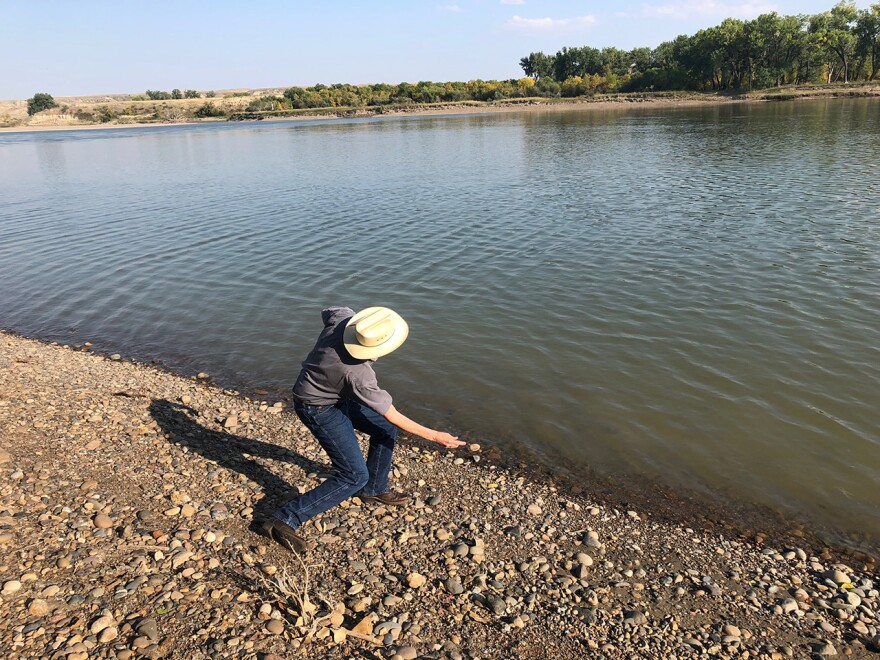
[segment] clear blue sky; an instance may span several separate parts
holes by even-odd
[[[648,46],[716,24],[726,17],[750,18],[774,9],[781,14],[815,13],[830,9],[836,0],[620,0],[616,3],[581,0],[517,0],[361,1],[227,0],[129,1],[100,2],[89,0],[0,0],[0,99],[23,99],[40,90],[59,96],[82,94],[140,92],[149,89],[195,88],[199,90],[300,85],[341,82],[355,83],[520,78],[519,58],[533,51],[555,52],[563,46]],[[871,0],[860,0],[856,5],[865,9]]]

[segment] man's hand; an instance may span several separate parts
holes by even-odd
[[[448,433],[437,431],[433,440],[435,443],[447,448],[455,448],[465,445],[465,441],[457,440],[459,438]]]
[[[407,432],[418,436],[447,448],[456,448],[466,444],[464,441],[459,441],[457,437],[447,433],[430,429],[415,422],[396,410],[393,404],[384,416],[391,423]]]

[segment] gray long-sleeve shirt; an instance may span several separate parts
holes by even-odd
[[[372,368],[372,360],[357,360],[348,353],[343,344],[343,335],[347,321],[354,315],[354,311],[346,307],[331,307],[322,311],[323,329],[314,347],[302,364],[302,369],[293,388],[294,399],[308,405],[334,405],[342,399],[354,399],[383,415],[390,409],[392,402],[390,394],[378,386],[376,375]]]

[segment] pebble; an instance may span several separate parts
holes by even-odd
[[[593,530],[589,531],[583,536],[582,541],[586,546],[599,548],[601,545],[599,541],[599,536],[597,532]]]
[[[541,515],[542,511],[541,507],[536,504],[530,504],[527,508],[527,513],[533,516],[537,516]]]
[[[427,579],[425,576],[418,573],[411,573],[407,578],[407,583],[410,588],[417,589],[421,587],[426,583]]]
[[[444,586],[449,593],[454,595],[458,595],[464,592],[464,588],[463,587],[460,580],[456,577],[448,577],[444,582]]]
[[[109,528],[113,526],[113,521],[107,514],[99,513],[94,517],[93,522],[94,526],[99,529],[105,529]]]
[[[827,570],[824,574],[823,572],[823,577],[829,580],[838,585],[852,582],[850,576],[845,573],[837,569]]]
[[[585,553],[581,552],[582,553],[577,553],[576,557],[576,561],[580,564],[589,567],[593,565],[593,560],[591,556]]]
[[[833,656],[837,655],[837,651],[833,645],[829,642],[825,642],[821,644],[817,644],[814,648],[815,655],[822,656]]]
[[[135,629],[138,635],[144,636],[154,642],[158,640],[159,636],[157,622],[155,618],[145,618],[137,624]]]
[[[494,594],[487,597],[487,603],[494,614],[501,616],[506,612],[507,606],[505,602],[502,598]]]
[[[92,634],[96,635],[107,628],[115,625],[115,621],[113,617],[108,615],[104,615],[94,620],[89,629]]]
[[[15,580],[9,580],[4,583],[1,591],[2,595],[10,595],[15,593],[21,589],[22,585],[21,581]]]
[[[277,619],[270,619],[266,624],[266,629],[270,634],[275,635],[280,635],[284,630],[284,626],[283,622]]]
[[[49,606],[46,600],[42,599],[33,599],[28,606],[28,611],[32,616],[43,617],[49,612]]]
[[[624,625],[641,626],[647,624],[648,620],[646,616],[643,612],[635,610],[624,613]]]

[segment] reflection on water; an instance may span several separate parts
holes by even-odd
[[[589,465],[610,474],[625,471],[765,504],[856,534],[879,534],[880,481],[880,295],[877,288],[880,245],[880,114],[875,100],[780,104],[348,121],[221,125],[0,135],[0,324],[23,332],[161,359],[179,369],[208,371],[232,381],[288,386],[319,328],[321,307],[332,304],[395,306],[410,322],[411,338],[401,350],[378,364],[381,379],[403,409],[431,423],[448,423],[473,435],[528,446],[567,466]]]

